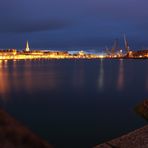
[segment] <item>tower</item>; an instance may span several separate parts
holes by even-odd
[[[27,40],[26,47],[25,51],[28,52],[30,51],[29,44]]]

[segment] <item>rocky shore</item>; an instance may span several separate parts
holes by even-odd
[[[148,120],[148,99],[146,100],[145,100],[137,106],[136,106],[135,110],[136,112],[147,120]]]
[[[14,119],[7,114],[6,112],[1,109],[0,110],[0,148],[52,148],[52,146],[48,144],[48,143],[37,136],[30,131],[26,128],[24,127]]]
[[[93,148],[148,148],[148,125],[145,126],[141,128],[131,132],[118,138],[114,139],[110,141],[108,141],[102,144],[98,145],[95,147]],[[147,120],[148,120],[148,100],[144,100],[143,102],[136,106],[135,110],[139,115],[143,117]]]
[[[120,137],[112,140],[110,141],[108,141],[93,148],[148,148],[148,125],[147,125],[143,127],[127,134]]]

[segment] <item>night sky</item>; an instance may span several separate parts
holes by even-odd
[[[71,49],[78,48],[84,49],[88,48],[92,49],[94,48],[101,49],[108,45],[110,48],[113,43],[114,39],[118,38],[121,46],[123,46],[123,42],[122,38],[124,33],[125,33],[130,43],[131,48],[135,49],[148,47],[148,0],[81,0],[12,0],[0,0],[0,48],[24,48],[26,40],[30,40],[29,41],[31,48],[42,48],[47,49],[51,48],[60,49]]]

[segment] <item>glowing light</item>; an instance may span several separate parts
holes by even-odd
[[[118,76],[117,85],[117,89],[121,91],[123,89],[124,85],[124,64],[122,59],[120,60],[119,69]]]
[[[100,68],[99,72],[98,83],[99,91],[103,91],[104,83],[104,71],[103,60],[101,58]]]
[[[99,55],[99,58],[105,58],[105,56],[103,55]]]

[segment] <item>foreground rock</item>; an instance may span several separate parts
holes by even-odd
[[[93,148],[148,148],[148,125],[146,126],[144,126],[144,127],[134,131],[128,134],[113,140],[107,142],[103,144],[101,144]]]
[[[5,112],[2,110],[0,110],[0,148],[51,148],[51,146],[46,142],[35,135],[21,125],[15,120],[11,117]]]
[[[136,130],[120,137],[110,141],[106,142],[95,147],[96,148],[148,148],[148,125],[147,125],[142,128]],[[147,120],[148,120],[148,100],[144,100],[142,103],[137,106],[136,106],[135,110],[136,112]]]
[[[147,120],[148,120],[148,100],[144,100],[143,103],[139,104],[135,109],[136,112]]]

